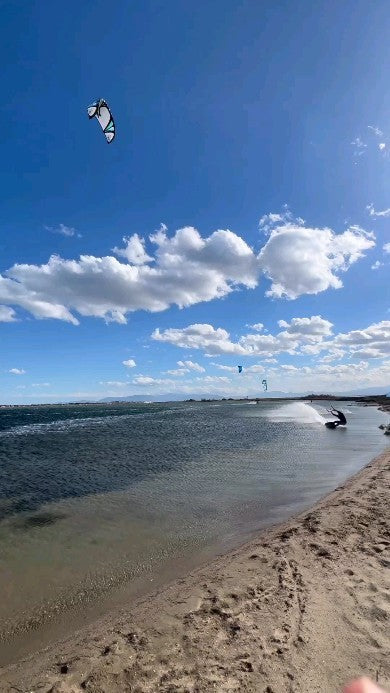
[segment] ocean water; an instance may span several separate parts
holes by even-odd
[[[255,532],[306,507],[342,482],[385,448],[388,440],[377,427],[389,418],[374,408],[351,404],[340,406],[347,413],[348,427],[329,431],[323,424],[328,418],[325,403],[222,402],[216,403],[122,404],[48,406],[0,409],[0,619],[0,665],[68,632],[136,596],[149,592],[170,579],[252,537]]]

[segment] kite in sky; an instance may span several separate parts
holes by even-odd
[[[262,384],[265,392],[266,390],[267,392],[268,387],[267,386],[267,380],[265,379],[262,380]]]
[[[241,373],[243,369],[243,366],[242,365],[238,365],[237,368],[238,368],[238,372]]]
[[[108,143],[112,142],[115,136],[115,126],[113,118],[109,107],[107,103],[104,99],[100,99],[87,108],[88,112],[89,119],[96,117],[105,135],[106,139]]]

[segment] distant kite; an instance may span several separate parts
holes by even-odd
[[[100,99],[87,108],[88,112],[89,119],[96,117],[105,135],[106,139],[108,143],[112,142],[115,136],[115,126],[113,118],[111,112],[107,103],[104,99]]]
[[[262,384],[265,392],[266,390],[267,392],[268,387],[267,386],[267,380],[265,379],[262,380]]]
[[[237,368],[238,368],[238,372],[241,373],[243,369],[243,366],[242,365],[238,365]]]

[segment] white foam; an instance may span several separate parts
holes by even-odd
[[[266,413],[267,418],[276,422],[286,422],[290,421],[302,423],[315,424],[319,424],[324,425],[326,419],[319,412],[319,411],[309,404],[302,402],[292,402],[276,408]]]

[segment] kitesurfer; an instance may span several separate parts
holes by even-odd
[[[333,429],[338,427],[339,426],[345,426],[347,423],[346,417],[342,411],[333,408],[330,410],[328,410],[331,415],[335,416],[338,420],[334,421],[330,421],[325,423],[325,426]]]

